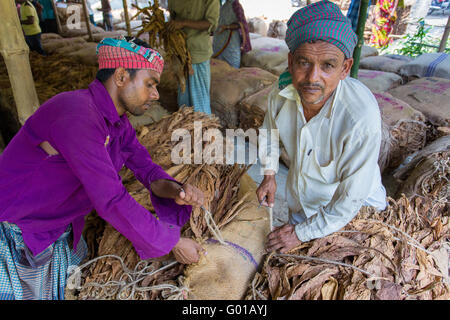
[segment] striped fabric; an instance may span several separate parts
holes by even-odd
[[[290,51],[293,52],[303,43],[310,41],[321,40],[328,42],[338,47],[344,54],[346,58],[352,57],[354,49],[357,43],[357,37],[351,26],[349,19],[343,15],[341,11],[337,5],[329,1],[320,1],[300,9],[294,13],[287,23],[288,27],[285,40]]]
[[[211,114],[210,99],[210,84],[211,80],[210,65],[210,60],[201,63],[195,64],[191,64],[195,74],[189,76],[189,77],[186,81],[186,89],[183,93],[181,89],[182,88],[178,88],[178,104],[180,107],[184,105],[189,106],[193,106],[195,111],[203,112],[207,114]]]
[[[213,41],[213,51],[215,55],[222,50],[229,38],[229,42],[225,49],[216,58],[225,61],[233,67],[235,68],[239,68],[241,63],[241,37],[238,31],[228,30],[220,33],[217,30],[214,34]],[[221,5],[219,21],[219,26],[224,25],[229,25],[234,23],[238,23],[237,17],[233,7],[234,1],[230,0],[225,3],[226,4]]]
[[[431,63],[430,63],[428,67],[426,72],[425,77],[430,77],[434,76],[436,69],[440,63],[441,63],[449,57],[449,55],[444,53],[442,53]]]
[[[124,39],[105,38],[97,45],[97,52],[99,69],[114,69],[120,67],[128,69],[151,69],[161,74],[164,66],[164,61],[161,55],[157,51],[150,48],[146,48],[138,45],[132,42],[129,42]]]
[[[79,265],[86,255],[88,250],[85,242],[82,238],[77,247],[77,251],[73,252],[69,247],[68,243],[68,239],[71,233],[71,227],[69,226],[65,233],[53,244],[45,250],[34,257],[24,243],[21,230],[15,224],[11,224],[7,222],[0,222],[0,300],[63,300],[68,267]]]

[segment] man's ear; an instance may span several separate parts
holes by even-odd
[[[130,76],[126,69],[122,67],[118,67],[120,68],[116,68],[115,73],[114,71],[113,79],[117,87],[123,87],[128,81]]]
[[[353,58],[347,58],[349,59],[344,59],[343,65],[343,69],[340,78],[340,80],[344,80],[348,75],[351,70],[354,61]]]

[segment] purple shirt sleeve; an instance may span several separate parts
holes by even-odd
[[[151,182],[162,179],[170,180],[182,185],[169,175],[158,165],[153,162],[146,148],[138,141],[135,131],[128,120],[125,137],[122,147],[122,155],[124,159],[126,167],[133,171],[136,178],[149,190],[152,204],[160,220],[182,227],[189,219],[192,208],[191,206],[183,205],[179,205],[172,199],[168,199],[159,197],[152,192],[150,186]]]
[[[99,215],[133,243],[135,249],[141,259],[147,259],[168,254],[178,241],[180,236],[180,226],[157,219],[131,197],[123,185],[120,177],[115,169],[105,145],[105,139],[108,132],[100,122],[80,115],[81,116],[68,116],[53,123],[50,129],[50,143],[62,156],[75,175],[80,181],[86,193]],[[153,181],[165,177],[162,171],[148,156],[148,161],[143,161],[138,149],[137,154],[132,152],[127,162],[138,174],[138,178],[144,181]],[[168,205],[167,206],[155,204],[155,210],[175,209],[175,207]],[[145,183],[147,187],[150,182]]]

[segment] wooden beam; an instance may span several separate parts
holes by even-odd
[[[367,11],[369,4],[370,0],[361,0],[360,4],[358,20],[357,27],[357,33],[358,41],[354,51],[353,56],[354,62],[351,71],[351,77],[356,78],[357,80],[359,67],[360,57],[361,51],[364,44],[364,30],[367,17]]]
[[[29,49],[25,40],[14,0],[2,0],[0,3],[0,36],[0,51],[4,59],[7,69],[16,106],[20,123],[23,125],[39,106],[39,102],[31,70],[29,59]]]
[[[89,13],[87,7],[86,0],[82,0],[82,4],[85,18],[85,22],[89,38],[88,40],[89,42],[93,42],[93,38],[92,33],[90,26]]]
[[[58,13],[57,8],[55,2],[55,0],[51,0],[52,6],[54,11],[57,27],[58,33],[62,35],[63,33],[60,19]]]
[[[439,47],[438,52],[444,52],[446,46],[450,31],[450,15],[449,15],[445,29]]]
[[[129,17],[128,10],[127,0],[123,0],[123,4],[125,20],[126,25],[127,29],[128,36],[132,37],[131,28]]]

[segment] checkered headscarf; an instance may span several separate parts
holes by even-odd
[[[322,40],[337,46],[344,54],[346,58],[352,57],[354,49],[357,43],[357,37],[352,28],[350,21],[342,13],[337,5],[329,1],[320,1],[300,9],[294,13],[287,23],[288,27],[285,40],[290,51],[293,52],[303,43],[316,40]]]
[[[119,39],[109,38],[105,38],[97,45],[97,52],[99,69],[114,69],[120,67],[128,69],[151,69],[161,74],[164,66],[164,61],[159,52],[153,49],[140,46],[131,41],[127,41],[125,38]]]

